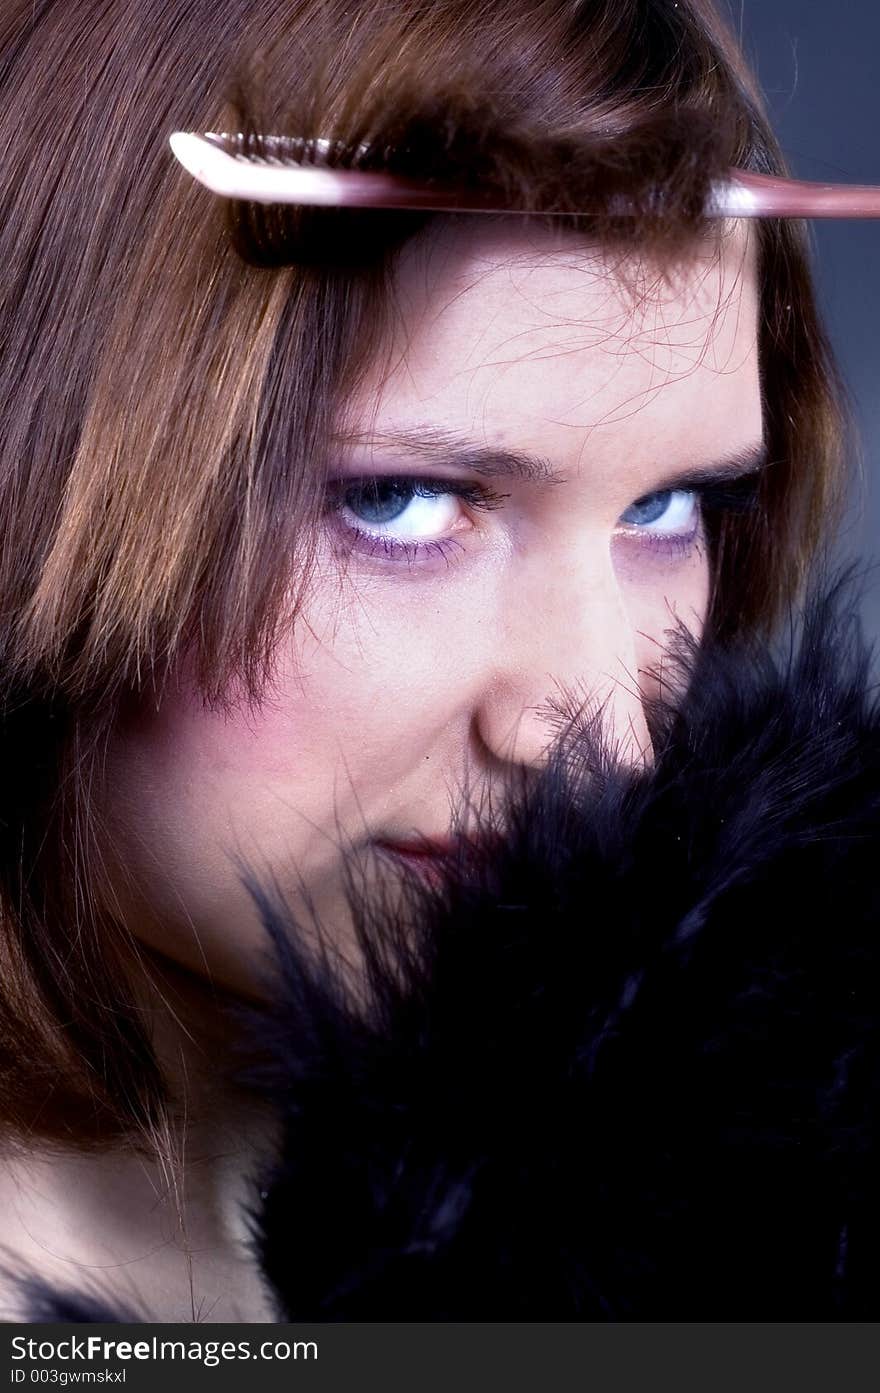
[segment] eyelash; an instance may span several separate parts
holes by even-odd
[[[337,479],[328,484],[326,511],[353,548],[370,557],[380,557],[394,563],[405,563],[412,566],[429,557],[448,558],[453,551],[462,550],[462,544],[451,537],[406,542],[369,531],[339,520],[346,498],[355,490],[383,483],[412,487],[413,497],[455,496],[476,511],[490,511],[502,506],[509,494],[499,493],[485,485],[454,480],[404,475],[384,475]],[[752,471],[732,480],[707,482],[681,480],[674,488],[653,491],[636,500],[632,507],[660,493],[685,492],[695,494],[698,504],[698,523],[693,531],[685,535],[651,533],[643,526],[631,523],[628,535],[641,534],[640,544],[668,558],[683,558],[691,552],[707,519],[725,514],[749,512],[757,506],[761,471]]]

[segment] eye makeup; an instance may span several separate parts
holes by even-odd
[[[675,488],[666,488],[643,496],[622,515],[622,524],[615,529],[616,535],[627,537],[659,558],[687,559],[704,533],[710,519],[717,523],[724,515],[749,513],[759,506],[760,469],[751,469],[736,476],[700,474],[679,480]],[[694,520],[690,528],[667,532],[657,532],[644,525],[634,525],[627,521],[626,515],[649,500],[692,497],[694,503],[692,514]]]
[[[367,556],[412,565],[429,558],[448,558],[451,553],[462,548],[462,542],[448,530],[445,536],[404,538],[379,530],[412,509],[412,504],[420,500],[456,499],[473,511],[489,511],[500,507],[509,495],[499,493],[486,484],[406,475],[373,476],[333,480],[328,487],[327,511],[343,541],[347,541],[351,549]],[[358,513],[373,514],[373,524],[357,518]],[[355,520],[346,522],[345,513]]]

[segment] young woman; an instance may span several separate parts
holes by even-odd
[[[437,886],[451,841],[479,830],[476,806],[537,785],[562,719],[588,708],[623,768],[644,776],[656,759],[650,704],[677,688],[669,637],[679,624],[705,645],[766,636],[796,598],[843,499],[839,392],[815,308],[800,224],[705,219],[706,191],[730,167],[783,170],[752,80],[730,34],[705,0],[548,0],[544,3],[241,3],[5,0],[0,8],[3,300],[2,567],[2,1043],[4,1312],[23,1319],[38,1309],[18,1281],[30,1272],[58,1291],[100,1294],[147,1320],[273,1320],[290,1313],[249,1244],[246,1208],[277,1144],[275,1111],[232,1072],[239,1042],[229,1003],[266,1000],[269,944],[257,886],[277,888],[300,925],[313,918],[355,972],[359,940],[348,875],[389,888],[398,874]],[[244,131],[334,138],[382,168],[504,189],[510,213],[458,216],[227,204],[194,183],[168,151],[171,129]],[[421,1313],[457,1312],[447,1293]]]

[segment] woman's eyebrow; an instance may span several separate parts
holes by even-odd
[[[555,467],[545,458],[515,449],[482,445],[455,432],[425,425],[362,435],[347,433],[343,438],[346,444],[368,444],[371,453],[381,453],[386,450],[408,455],[423,462],[448,466],[485,477],[505,477],[542,485],[564,483],[570,475]],[[708,483],[729,481],[761,470],[769,464],[766,442],[759,440],[717,460],[664,476],[650,487],[652,492],[695,487]]]
[[[543,458],[515,449],[482,445],[449,430],[422,425],[361,436],[348,433],[343,437],[346,443],[357,444],[366,443],[372,451],[394,450],[436,465],[449,465],[481,476],[514,478],[531,483],[547,484],[565,482],[565,475]]]

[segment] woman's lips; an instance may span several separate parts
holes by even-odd
[[[421,838],[416,841],[407,842],[403,841],[379,840],[378,845],[398,854],[421,859],[435,859],[447,856],[455,852],[458,845],[456,841],[451,839],[443,840]]]
[[[389,839],[379,839],[376,844],[382,849],[390,852],[412,866],[417,866],[426,871],[438,873],[444,864],[454,863],[459,858],[463,860],[472,856],[489,856],[501,843],[501,837],[496,834],[470,839],[463,836],[439,839],[425,837],[409,841],[400,841]]]

